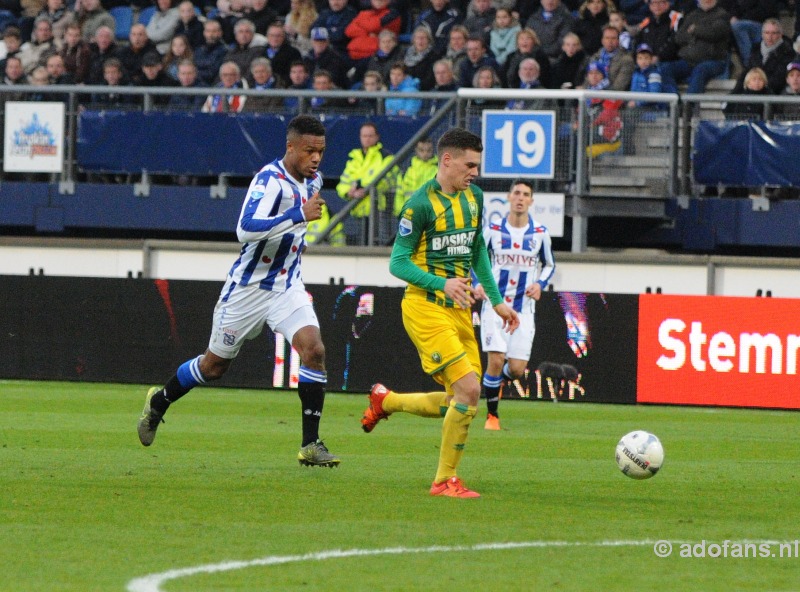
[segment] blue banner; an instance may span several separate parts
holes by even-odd
[[[143,170],[156,174],[197,175],[203,176],[225,174],[250,176],[266,164],[285,154],[285,136],[290,117],[270,114],[220,114],[161,112],[86,111],[80,115],[77,145],[77,163],[83,171],[137,173]],[[324,177],[337,177],[343,172],[350,150],[360,147],[359,132],[361,124],[369,119],[377,125],[384,147],[390,152],[396,152],[427,122],[427,118],[326,115],[322,119],[327,135],[327,145],[321,168]]]
[[[800,152],[800,123],[764,122],[702,121],[697,129],[694,148],[693,161],[694,176],[697,183],[708,185],[749,186],[771,185],[778,186],[800,186],[800,169],[797,165],[797,156]]]

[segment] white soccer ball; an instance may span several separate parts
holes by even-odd
[[[661,442],[654,434],[641,430],[637,430],[624,435],[616,446],[616,462],[623,474],[638,480],[647,479],[655,475],[662,466],[664,459],[664,451]]]

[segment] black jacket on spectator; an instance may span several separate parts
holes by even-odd
[[[650,13],[640,24],[640,29],[636,36],[633,49],[640,44],[644,43],[650,46],[654,52],[654,56],[658,57],[660,61],[673,61],[677,59],[677,46],[675,43],[675,32],[673,28],[673,23],[680,17],[674,10],[657,17]]]
[[[567,56],[563,51],[551,68],[550,75],[550,83],[549,88],[557,89],[566,88],[574,88],[584,83],[584,72],[582,66],[587,56],[586,51],[580,50],[571,57]]]
[[[198,80],[205,86],[211,86],[217,78],[219,69],[229,48],[220,40],[219,42],[211,45],[204,43],[195,50],[194,61],[198,71]]]
[[[501,76],[505,78],[504,83],[510,88],[519,88],[520,80],[518,74],[519,65],[522,60],[530,57],[535,59],[540,67],[540,74],[539,79],[543,87],[552,88],[552,69],[550,61],[541,46],[537,46],[531,53],[521,53],[518,49],[507,57],[505,72]]]
[[[203,32],[203,23],[195,16],[187,25],[183,21],[179,21],[175,30],[174,35],[183,34],[188,38],[191,47],[194,50],[205,43]]]
[[[135,85],[143,88],[164,87],[176,87],[180,84],[165,72],[161,69],[156,78],[152,80],[148,78],[142,73],[134,80]],[[170,101],[170,95],[152,95],[153,105],[167,105]],[[136,97],[139,101],[143,100],[141,96]]]
[[[410,65],[403,60],[407,67],[407,72],[411,77],[416,78],[420,81],[420,91],[430,91],[436,85],[435,77],[433,73],[433,64],[440,58],[440,54],[436,53],[435,49],[431,49],[425,56],[414,65]],[[385,79],[388,84],[388,77]]]
[[[464,16],[448,2],[443,10],[438,12],[430,8],[421,13],[415,25],[426,24],[434,37],[434,42],[435,50],[440,54],[445,54],[449,40],[449,33],[453,26],[462,22]]]
[[[724,109],[725,119],[738,120],[759,120],[764,119],[765,111],[765,107],[764,103],[760,101],[761,97],[774,95],[766,87],[760,91],[755,91],[748,89],[744,89],[740,92],[733,92],[732,94],[740,96],[752,96],[756,102],[750,103],[727,103]]]
[[[95,85],[104,83],[103,68],[106,60],[112,57],[116,57],[119,49],[117,44],[112,42],[106,52],[101,52],[97,44],[93,42],[89,44],[91,53],[88,79],[87,83]]]
[[[269,46],[265,47],[266,56],[271,62],[273,73],[279,76],[285,84],[290,81],[289,76],[290,67],[292,62],[302,60],[301,53],[287,41],[280,46],[276,52]]]
[[[582,16],[575,21],[572,33],[577,34],[581,41],[582,47],[588,54],[592,54],[601,48],[602,31],[603,27],[609,22],[609,16],[605,8],[595,16],[587,8]]]
[[[341,89],[347,89],[351,86],[351,82],[348,78],[347,74],[352,65],[348,55],[340,52],[329,45],[324,52],[317,56],[312,51],[305,56],[304,60],[313,78],[313,73],[318,70],[325,70],[329,72],[335,85]]]
[[[388,86],[390,69],[393,64],[397,62],[403,62],[406,50],[406,47],[398,44],[387,56],[381,56],[379,52],[373,55],[369,61],[365,71],[373,70],[379,72],[383,78],[384,83]]]
[[[728,10],[734,16],[740,19],[753,21],[762,23],[768,18],[779,18],[780,12],[779,2],[776,0],[738,0],[735,7]]]
[[[158,53],[155,45],[149,39],[144,48],[137,52],[133,50],[130,46],[126,46],[119,49],[116,56],[122,63],[127,75],[131,79],[135,79],[141,72],[142,62],[145,55],[153,52]]]
[[[768,88],[772,94],[780,94],[786,83],[786,68],[788,64],[795,60],[795,54],[791,40],[784,35],[781,42],[769,55],[765,61],[762,56],[760,43],[754,44],[752,48],[750,58],[741,75],[733,92],[743,90],[745,74],[752,68],[761,68],[766,73],[768,80]]]
[[[265,46],[249,46],[245,47],[235,44],[225,54],[223,58],[223,62],[234,61],[239,67],[243,77],[248,76],[250,65],[255,58],[264,56],[265,50]]]
[[[253,23],[255,27],[256,33],[266,35],[268,26],[278,19],[278,14],[270,6],[266,6],[265,8],[259,11],[252,11],[247,13],[245,17]]]

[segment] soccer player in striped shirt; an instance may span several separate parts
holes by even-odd
[[[470,425],[476,414],[480,392],[481,360],[472,324],[471,309],[474,299],[471,292],[470,269],[474,270],[496,312],[503,320],[506,330],[513,333],[519,324],[517,313],[504,302],[493,277],[481,229],[482,223],[483,197],[482,190],[471,182],[476,178],[483,146],[479,137],[464,129],[454,127],[440,138],[437,148],[439,162],[436,176],[415,192],[403,207],[390,264],[390,272],[408,283],[402,304],[402,319],[407,332],[418,351],[424,371],[445,387],[445,392],[397,394],[380,384],[374,385],[369,396],[369,404],[361,421],[363,430],[370,433],[379,421],[396,412],[406,412],[425,417],[444,417],[438,467],[430,491],[431,495],[475,499],[479,494],[465,486],[456,473],[463,454]]]
[[[242,248],[228,275],[213,314],[212,333],[205,354],[184,363],[162,388],[154,387],[149,390],[143,412],[138,424],[138,433],[142,445],[150,446],[169,406],[197,386],[219,378],[225,373],[245,341],[257,337],[265,324],[285,337],[299,353],[301,361],[298,391],[302,407],[302,441],[297,460],[303,465],[336,467],[341,460],[330,453],[319,438],[318,430],[323,408],[327,376],[325,366],[325,350],[321,337],[318,320],[301,278],[300,257],[304,248],[307,223],[319,219],[324,201],[319,195],[322,183],[319,167],[326,145],[325,128],[316,118],[302,114],[288,124],[285,155],[262,168],[252,180],[241,210],[237,231]]]
[[[533,203],[533,186],[530,181],[519,179],[513,181],[508,196],[509,214],[500,221],[488,224],[484,231],[484,236],[493,268],[494,278],[504,299],[519,315],[521,325],[512,336],[503,331],[503,322],[493,310],[480,283],[474,285],[475,298],[484,300],[481,316],[481,338],[483,351],[488,353],[487,367],[483,379],[488,411],[485,429],[499,430],[499,393],[503,379],[510,381],[522,377],[529,361],[535,332],[534,318],[535,304],[554,275],[555,265],[551,247],[551,238],[546,228],[531,217],[530,208]]]

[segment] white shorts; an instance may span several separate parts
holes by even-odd
[[[513,334],[507,333],[503,327],[503,320],[494,310],[490,302],[484,301],[481,313],[481,339],[483,351],[504,353],[507,359],[529,360],[535,333],[534,316],[533,312],[527,313],[518,313],[520,320],[520,325]]]
[[[231,292],[232,279],[228,278],[214,310],[212,330],[208,348],[213,353],[222,358],[231,359],[236,357],[244,341],[257,338],[266,323],[275,333],[281,333],[290,344],[294,335],[298,330],[306,326],[320,327],[311,299],[302,283],[293,285],[287,292],[273,292],[259,288],[258,284],[245,286],[235,286]]]

